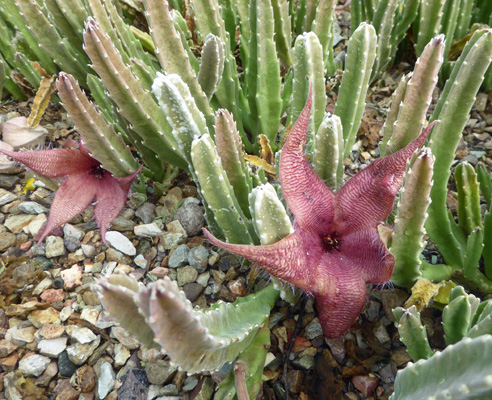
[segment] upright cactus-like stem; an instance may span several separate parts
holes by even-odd
[[[4,62],[1,59],[0,62],[0,99],[2,98],[4,85],[7,80],[7,78],[5,66]]]
[[[417,38],[415,48],[418,55],[422,53],[425,47],[433,37],[437,35],[440,31],[443,8],[445,0],[424,0],[421,4],[419,25]]]
[[[468,294],[464,291],[462,287],[458,286],[451,290],[449,304],[443,309],[443,325],[446,344],[454,344],[456,343],[466,336],[472,324],[473,317],[477,309],[480,302],[474,295]]]
[[[61,73],[57,82],[58,93],[70,118],[74,123],[77,130],[84,140],[86,147],[90,150],[92,154],[102,165],[104,169],[119,177],[127,176],[135,171],[139,166],[121,137],[114,130],[112,126],[107,124],[102,116],[89,101],[78,85],[74,78],[70,75]]]
[[[202,50],[200,68],[198,76],[198,81],[202,89],[205,93],[209,101],[210,101],[218,86],[222,78],[224,66],[224,44],[221,39],[211,34],[206,37]]]
[[[398,0],[387,0],[379,2],[377,13],[375,17],[374,26],[378,35],[377,57],[376,58],[373,70],[373,78],[375,78],[378,74],[383,72],[385,68],[390,62],[392,53],[392,48],[391,33],[394,28],[395,12],[398,5]],[[377,14],[381,14],[380,24],[376,19],[376,16],[380,16]]]
[[[458,196],[458,217],[459,225],[467,235],[468,235],[478,227],[482,227],[481,217],[479,185],[475,171],[469,163],[465,162],[458,164],[454,176],[456,181]]]
[[[253,131],[255,138],[260,134],[266,135],[272,146],[275,146],[279,123],[282,103],[280,95],[281,89],[280,67],[277,58],[274,38],[275,30],[273,9],[270,0],[251,0],[250,5],[250,24],[252,31],[250,41],[248,67],[246,72],[247,94],[252,120],[258,123],[253,122]]]
[[[146,14],[149,21],[150,30],[156,49],[156,54],[164,70],[169,74],[178,74],[188,86],[199,109],[207,117],[212,118],[212,115],[207,98],[199,84],[196,76],[191,66],[188,55],[183,47],[180,37],[176,31],[167,5],[167,1],[151,0],[145,0]]]
[[[396,320],[396,325],[399,332],[401,341],[406,345],[408,353],[412,356],[413,360],[416,361],[423,359],[427,359],[433,355],[433,353],[428,342],[426,330],[421,321],[420,315],[415,306],[411,306],[410,308],[406,309],[399,307],[393,310],[393,314]]]
[[[297,36],[294,49],[294,76],[293,83],[292,114],[291,119],[294,123],[298,118],[305,105],[312,87],[313,106],[311,110],[312,119],[311,124],[311,133],[314,134],[319,128],[325,115],[326,101],[326,92],[324,74],[324,57],[321,45],[316,35],[312,32]]]
[[[384,145],[384,155],[392,154],[404,147],[418,136],[421,130],[426,117],[426,113],[431,101],[432,94],[437,83],[439,70],[443,62],[444,40],[443,36],[439,35],[428,44],[417,61],[411,77],[406,84],[405,92],[403,98],[401,95],[403,88],[399,89],[392,102],[390,113],[383,129],[383,138],[387,138],[389,133],[392,132],[391,137],[386,145]]]
[[[218,153],[220,157],[222,166],[225,170],[241,208],[247,217],[251,217],[249,209],[249,204],[248,197],[253,186],[252,180],[248,166],[246,164],[243,154],[243,148],[241,140],[232,116],[227,110],[219,109],[216,114],[215,133],[215,139]]]
[[[484,74],[492,59],[492,30],[483,30],[475,33],[464,49],[462,54],[456,63],[452,73],[445,87],[431,119],[442,121],[433,129],[429,146],[436,158],[434,170],[434,185],[431,191],[432,202],[429,208],[429,217],[426,223],[426,228],[431,238],[437,245],[446,262],[452,266],[462,267],[465,242],[464,234],[456,230],[454,221],[448,217],[446,204],[447,192],[447,184],[450,174],[450,169],[462,131],[468,119],[469,113]]]
[[[475,0],[461,0],[459,4],[455,4],[455,7],[459,9],[459,14],[455,32],[453,37],[455,41],[461,40],[463,38],[469,33],[471,17],[472,17],[472,11],[474,6]]]
[[[293,58],[291,42],[292,40],[292,36],[290,18],[288,8],[290,3],[286,0],[272,0],[272,5],[275,23],[275,40],[277,53],[280,59],[289,67],[293,65]]]
[[[50,56],[53,61],[66,71],[70,71],[75,78],[85,86],[87,75],[91,72],[87,66],[89,61],[86,55],[78,52],[64,39],[60,36],[55,28],[49,21],[43,13],[41,8],[35,0],[15,0],[26,23],[29,27],[39,46]]]
[[[420,255],[425,246],[424,236],[425,232],[424,225],[427,215],[427,209],[430,203],[429,195],[432,185],[432,178],[434,158],[428,148],[424,148],[413,156],[410,161],[401,191],[397,211],[397,217],[395,221],[395,230],[392,236],[390,251],[395,258],[395,264],[391,281],[397,285],[410,288],[421,274],[420,267],[421,263]]]
[[[139,82],[124,63],[120,55],[108,37],[92,19],[88,19],[84,33],[85,49],[93,62],[92,67],[98,74],[111,95],[112,99],[118,104],[121,113],[132,125],[132,129],[141,139],[143,145],[152,151],[157,153],[162,160],[186,169],[187,165],[184,161],[175,138],[163,112],[156,103],[151,94],[143,89]]]
[[[340,117],[343,128],[344,136],[344,157],[348,156],[356,139],[356,136],[365,107],[365,100],[376,53],[376,46],[377,40],[376,33],[372,25],[362,23],[353,34],[349,41],[346,59],[346,68],[344,72],[337,102],[334,113]]]
[[[315,19],[313,23],[312,30],[316,35],[320,42],[324,56],[326,73],[329,77],[335,73],[334,54],[332,46],[333,46],[333,23],[335,15],[335,10],[337,2],[336,0],[321,0],[318,5]]]
[[[228,242],[242,244],[255,244],[255,233],[250,221],[248,221],[242,211],[226,174],[221,164],[215,145],[209,135],[206,134],[193,140],[191,148],[191,157],[196,177],[200,186],[202,196],[205,200],[223,234]]]
[[[326,113],[324,118],[315,136],[314,140],[313,159],[312,164],[314,170],[319,177],[324,180],[327,186],[333,188],[335,192],[340,188],[343,183],[343,129],[339,116]]]

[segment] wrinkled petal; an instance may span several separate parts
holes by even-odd
[[[257,263],[263,267],[270,273],[276,277],[287,281],[299,287],[304,290],[310,290],[309,284],[306,255],[303,250],[302,240],[296,232],[271,245],[260,246],[242,245],[225,243],[216,238],[207,230],[203,229],[206,236],[212,243],[223,248],[232,253]]]
[[[95,177],[85,172],[67,176],[63,181],[61,185],[56,192],[54,199],[51,206],[47,224],[39,237],[39,244],[55,229],[78,215],[87,207],[91,204],[96,194],[96,186],[94,183]]]
[[[319,177],[315,173],[305,157],[304,152],[312,102],[311,93],[304,108],[292,129],[282,149],[280,160],[279,172],[283,196],[295,218],[295,223],[302,229],[312,229],[320,235],[329,232],[329,227],[333,219],[333,209],[334,195]]]
[[[0,149],[0,152],[23,164],[35,172],[45,176],[53,178],[66,176],[90,171],[93,166],[99,166],[98,162],[78,150],[66,149],[58,149],[34,151],[16,152],[7,151]]]
[[[358,231],[344,237],[341,246],[341,252],[339,254],[343,257],[343,261],[346,265],[346,267],[358,272],[366,283],[381,283],[388,282],[391,278],[395,260],[392,254],[388,251],[386,247],[379,237],[378,233],[368,229],[363,231]]]
[[[424,130],[418,138],[401,150],[389,156],[376,160],[348,181],[337,193],[335,201],[335,217],[333,230],[337,231],[343,236],[366,227],[374,229],[388,217],[393,208],[395,196],[401,186],[406,168],[407,161],[418,148],[423,144],[433,127],[434,123]]]
[[[351,270],[347,271],[339,271],[339,274],[328,276],[325,278],[326,290],[315,294],[316,306],[319,316],[319,320],[323,330],[324,335],[328,338],[337,338],[343,334],[349,329],[360,313],[366,301],[366,284],[356,272]]]
[[[44,143],[45,137],[48,132],[46,129],[39,126],[35,128],[28,126],[26,117],[16,117],[2,124],[2,133],[4,141],[14,147],[14,151],[23,148],[31,148],[45,144]]]

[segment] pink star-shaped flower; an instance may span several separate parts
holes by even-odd
[[[97,203],[94,207],[94,216],[100,228],[102,240],[106,246],[105,234],[114,218],[118,215],[125,205],[132,182],[141,169],[126,177],[114,177],[107,171],[103,169],[98,161],[91,157],[87,148],[81,143],[78,150],[70,149],[58,149],[37,151],[15,152],[0,149],[0,152],[23,164],[35,172],[50,178],[62,178],[62,183],[56,193],[52,203],[47,223],[44,229],[38,233],[36,239],[41,242],[55,229],[78,215],[95,200]]]
[[[383,283],[390,280],[395,262],[394,258],[380,239],[378,228],[392,211],[395,197],[402,183],[407,161],[424,142],[433,126],[428,127],[418,138],[403,149],[389,156],[376,160],[348,181],[335,195],[314,172],[304,155],[311,104],[310,98],[289,135],[281,153],[279,173],[283,195],[294,216],[294,232],[275,244],[263,246],[255,246],[231,244],[220,241],[205,229],[205,233],[212,243],[261,265],[271,274],[297,286],[315,297],[320,322],[326,338],[335,338],[347,331],[360,313],[366,300],[366,283]]]

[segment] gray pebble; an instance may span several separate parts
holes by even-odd
[[[135,215],[139,218],[141,219],[144,224],[148,224],[152,222],[155,217],[156,216],[155,211],[156,206],[154,204],[147,202],[145,202],[136,210]]]
[[[181,224],[185,230],[189,237],[195,236],[201,233],[202,229],[205,225],[204,211],[202,207],[194,203],[187,203],[179,208],[174,215],[174,219],[178,220]]]
[[[201,245],[190,249],[188,256],[188,263],[197,270],[198,273],[201,273],[205,271],[207,267],[209,253],[207,249]]]
[[[80,240],[78,238],[71,236],[67,236],[69,237],[65,237],[63,241],[66,249],[67,249],[69,253],[72,253],[79,249],[81,246]]]
[[[177,268],[183,265],[184,265],[188,262],[188,258],[189,250],[188,246],[184,244],[180,245],[180,247],[179,245],[171,255],[169,259],[169,268]]]

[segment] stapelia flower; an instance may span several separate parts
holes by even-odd
[[[391,212],[396,194],[400,187],[409,157],[422,145],[430,131],[431,125],[414,141],[398,152],[375,161],[352,178],[334,195],[313,170],[304,155],[311,104],[310,98],[289,135],[281,154],[279,172],[283,195],[294,216],[294,232],[275,244],[263,246],[251,246],[224,243],[205,230],[207,236],[211,242],[233,253],[258,263],[274,276],[294,284],[315,297],[316,305],[324,334],[329,338],[339,337],[350,327],[360,313],[366,300],[366,283],[383,283],[390,280],[395,260],[380,238],[378,228]]]
[[[44,229],[37,235],[36,239],[41,242],[56,228],[69,221],[80,213],[95,200],[97,203],[94,208],[94,216],[100,228],[102,240],[106,245],[105,234],[113,220],[119,213],[125,205],[132,182],[141,169],[126,177],[114,177],[107,171],[103,169],[98,161],[91,157],[87,148],[81,143],[78,149],[58,149],[37,151],[13,152],[0,149],[1,153],[5,154],[41,175],[52,178],[62,178],[62,183],[57,191],[52,203],[47,223]]]

